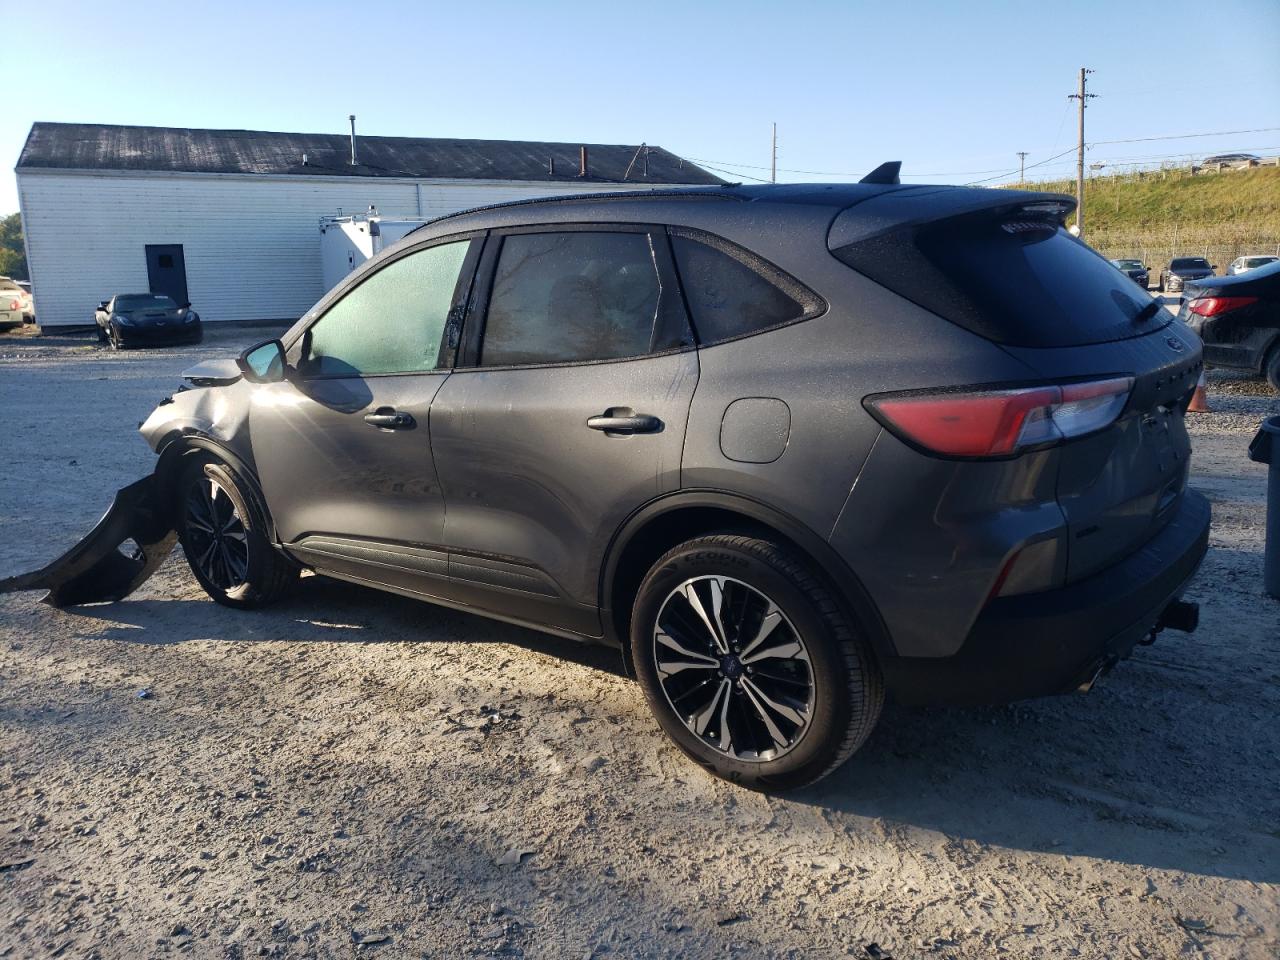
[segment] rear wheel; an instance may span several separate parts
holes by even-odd
[[[106,330],[100,325],[96,325],[97,340],[100,344],[104,344],[108,342],[108,336]]]
[[[883,685],[877,665],[828,590],[817,580],[805,561],[780,544],[753,537],[725,534],[693,539],[671,550],[654,565],[640,587],[632,612],[631,646],[636,675],[661,726],[687,755],[715,774],[735,782],[763,789],[789,789],[812,783],[834,770],[863,743],[876,723],[883,701]]]
[[[1277,341],[1272,347],[1270,351],[1269,356],[1264,368],[1264,372],[1271,386],[1278,392],[1280,392],[1280,341]]]
[[[189,564],[197,580],[212,599],[231,607],[252,608],[267,605],[280,597],[297,578],[298,570],[275,550],[265,532],[265,512],[251,489],[238,481],[227,465],[215,460],[200,460],[185,469],[178,491],[179,536]]]

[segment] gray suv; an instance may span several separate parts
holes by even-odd
[[[887,693],[909,703],[995,703],[1080,689],[1162,627],[1193,628],[1194,608],[1177,599],[1206,551],[1209,504],[1186,486],[1190,446],[1182,417],[1202,367],[1199,339],[1121,272],[1061,228],[1073,201],[1052,194],[875,183],[849,185],[728,187],[513,203],[432,221],[352,274],[280,339],[187,372],[192,384],[158,407],[141,429],[160,457],[153,483],[197,579],[217,602],[247,609],[278,599],[302,569],[619,649],[663,728],[691,758],[728,779],[774,789],[810,783],[834,769],[868,738]]]

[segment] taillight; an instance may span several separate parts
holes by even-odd
[[[901,438],[935,455],[968,458],[993,458],[1013,456],[1025,450],[1096,432],[1114,423],[1124,409],[1134,382],[1131,376],[1089,382],[996,390],[884,394],[866,399],[865,404],[881,423]]]
[[[1201,297],[1190,302],[1189,309],[1193,312],[1204,317],[1211,317],[1257,303],[1258,297]]]
[[[21,309],[20,301],[16,300],[11,301],[9,306],[9,310],[14,311]]]

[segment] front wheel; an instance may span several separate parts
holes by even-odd
[[[883,681],[866,644],[805,560],[787,547],[756,537],[724,534],[691,539],[668,552],[654,565],[640,586],[633,609],[630,643],[635,671],[659,724],[686,754],[719,777],[761,789],[790,789],[818,781],[844,762],[870,735],[883,705]]]
[[[277,552],[266,534],[265,512],[252,489],[238,480],[227,465],[219,461],[202,459],[185,468],[179,485],[177,502],[179,538],[193,574],[209,596],[220,604],[240,608],[253,608],[267,605],[282,596],[298,576],[298,569]]]

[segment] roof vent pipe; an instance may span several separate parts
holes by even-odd
[[[350,151],[351,149],[350,163],[353,167],[358,164],[356,142],[355,121],[356,119],[355,115],[349,115],[350,131]]]
[[[588,151],[586,145],[580,147],[580,167],[578,176],[585,177],[588,175]]]

